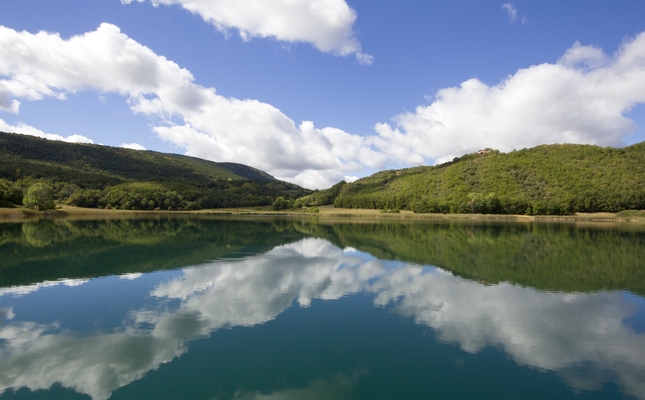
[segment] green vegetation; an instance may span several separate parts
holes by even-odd
[[[276,210],[281,210],[292,209],[294,208],[294,204],[293,200],[288,200],[283,197],[278,197],[273,203],[273,209]]]
[[[41,211],[51,210],[55,208],[53,188],[45,183],[41,182],[37,182],[28,189],[24,197],[23,201],[24,207],[31,208]]]
[[[351,247],[370,254],[381,259],[409,262],[421,265],[435,265],[465,278],[488,284],[496,284],[505,281],[544,290],[555,290],[569,292],[585,292],[605,290],[627,290],[645,296],[645,232],[614,226],[608,229],[580,228],[569,225],[547,224],[501,224],[425,223],[384,222],[371,224],[302,225],[297,228],[308,234],[326,239],[341,247]]]
[[[326,190],[317,190],[307,196],[301,197],[294,201],[277,198],[272,207],[276,210],[308,208],[306,212],[318,213],[320,211],[316,206],[331,205],[340,192],[342,188],[347,182],[342,181]]]
[[[618,217],[629,218],[645,218],[645,210],[624,210],[626,211],[622,211],[617,214]]]
[[[585,292],[605,290],[627,290],[645,296],[645,230],[641,226],[612,226],[602,229],[553,224],[490,224],[402,222],[320,224],[288,219],[263,218],[239,220],[183,217],[169,218],[95,221],[41,220],[32,222],[0,224],[0,287],[28,284],[63,278],[84,278],[152,271],[193,265],[220,258],[243,257],[268,251],[274,247],[309,237],[319,237],[330,241],[340,247],[351,247],[385,260],[394,260],[421,265],[434,265],[466,278],[488,284],[507,282],[548,290],[571,292]]]
[[[466,155],[451,162],[435,166],[383,171],[343,186],[333,203],[335,207],[352,208],[409,210],[420,213],[481,213],[547,215],[561,215],[576,212],[617,212],[630,209],[645,209],[645,142],[624,148],[605,148],[589,145],[545,145],[504,154],[494,150]]]
[[[325,190],[316,191],[310,195],[299,198],[295,201],[294,207],[297,208],[315,206],[330,205],[334,203],[334,201],[341,191],[341,190],[347,183],[343,180],[330,188]]]
[[[90,221],[64,221],[42,220],[32,222],[0,224],[0,287],[23,285],[64,278],[85,278],[145,272],[189,266],[220,258],[236,258],[268,251],[274,247],[296,241],[306,236],[292,227],[293,222],[281,221],[234,221],[186,218],[161,218],[153,219]]]
[[[23,188],[18,184],[5,179],[0,179],[0,207],[12,207],[16,204],[21,204],[24,196]]]
[[[0,206],[21,205],[24,193],[37,182],[44,182],[52,187],[54,200],[81,207],[144,210],[192,210],[208,208],[271,205],[277,197],[293,200],[312,192],[296,185],[277,180],[267,173],[241,164],[229,163],[217,163],[185,156],[86,144],[74,144],[0,132]]]

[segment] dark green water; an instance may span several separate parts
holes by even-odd
[[[100,221],[45,221],[0,225],[0,399],[325,399],[645,399],[645,231],[633,226],[582,227],[550,225],[427,223],[361,223],[323,224],[292,220],[223,220],[178,218],[168,219]]]

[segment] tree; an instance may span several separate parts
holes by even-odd
[[[293,208],[294,204],[292,200],[287,200],[283,197],[278,197],[273,203],[273,209],[276,210],[281,210]]]
[[[12,207],[21,204],[23,197],[23,193],[22,189],[18,183],[12,182],[5,179],[0,179],[0,207]]]
[[[42,182],[37,182],[28,189],[23,200],[24,207],[33,208],[40,211],[50,210],[55,208],[53,188],[47,184]]]

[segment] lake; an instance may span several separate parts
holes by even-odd
[[[46,220],[0,224],[0,399],[228,399],[232,400],[345,399],[645,399],[645,228],[637,225],[588,225],[464,222],[325,222],[321,219],[167,218],[85,221]]]

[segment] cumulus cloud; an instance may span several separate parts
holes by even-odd
[[[11,95],[1,82],[0,84],[0,110],[3,111],[17,114],[19,112],[20,102],[14,99],[11,99]]]
[[[65,137],[54,134],[46,133],[36,128],[23,123],[19,123],[16,125],[10,125],[0,118],[0,132],[15,133],[39,137],[51,140],[56,140],[73,143],[86,143],[90,144],[95,143],[90,139],[81,135],[72,135]]]
[[[517,15],[518,11],[516,7],[511,3],[510,2],[508,3],[503,3],[501,7],[507,12],[509,20],[509,22],[514,22],[516,21],[518,16]]]
[[[596,47],[574,44],[556,64],[545,63],[520,70],[500,83],[490,86],[475,78],[465,81],[459,86],[439,90],[431,104],[417,107],[415,111],[395,116],[392,124],[378,123],[375,128],[378,134],[375,142],[382,151],[390,157],[406,164],[420,164],[433,161],[441,162],[488,147],[506,151],[543,144],[562,143],[582,143],[609,146],[622,146],[624,136],[636,128],[635,122],[624,116],[637,104],[645,102],[645,33],[625,42],[612,58]]]
[[[137,143],[124,143],[119,146],[120,147],[134,150],[138,150],[142,151],[147,149],[143,146]]]
[[[625,42],[613,56],[608,56],[599,48],[575,43],[556,64],[546,63],[519,70],[498,84],[489,85],[473,77],[458,86],[439,90],[430,104],[417,107],[415,111],[395,116],[392,123],[377,123],[371,136],[358,136],[333,127],[317,127],[312,121],[295,122],[273,106],[256,100],[227,98],[217,94],[215,89],[198,85],[190,72],[126,36],[115,25],[103,24],[95,31],[65,39],[56,34],[44,32],[33,34],[0,27],[0,101],[3,107],[18,111],[19,99],[35,100],[47,97],[63,98],[69,93],[85,90],[124,95],[133,112],[149,116],[155,125],[152,129],[160,138],[184,149],[186,154],[215,161],[244,162],[282,179],[313,188],[325,188],[343,179],[352,180],[367,168],[381,169],[390,162],[414,165],[442,162],[489,146],[504,151],[550,143],[583,143],[621,147],[624,136],[635,129],[635,122],[625,116],[634,106],[645,101],[645,33]],[[61,140],[90,140],[75,136]]]
[[[236,0],[151,0],[153,5],[178,5],[192,13],[199,15],[203,20],[214,25],[217,29],[225,34],[231,29],[237,30],[242,39],[247,40],[254,38],[271,38],[284,42],[308,42],[321,51],[343,56],[354,54],[359,63],[367,66],[373,62],[373,56],[361,52],[361,46],[354,33],[353,26],[357,18],[356,13],[344,0],[247,0],[243,2]],[[120,0],[124,5],[134,1],[142,2],[146,0]]]
[[[298,126],[278,109],[268,104],[253,100],[239,100],[218,95],[214,88],[207,88],[194,83],[194,78],[190,72],[129,38],[114,25],[102,24],[97,30],[65,40],[56,34],[44,32],[33,34],[0,27],[0,77],[7,77],[0,84],[10,96],[34,100],[50,97],[63,98],[67,93],[90,89],[105,93],[118,93],[127,97],[131,109],[162,122],[153,129],[163,139],[186,149],[186,154],[216,161],[246,162],[279,178],[314,188],[324,188],[339,181],[350,171],[358,171],[366,165],[376,168],[383,166],[386,158],[372,148],[368,139],[333,128],[316,128],[312,122],[305,121]],[[183,121],[176,124],[176,117]]]
[[[567,50],[563,56],[559,59],[558,64],[571,68],[575,68],[586,67],[590,69],[594,69],[602,67],[609,61],[609,57],[605,54],[601,48],[592,45],[586,46],[582,46],[577,40],[572,47]]]

